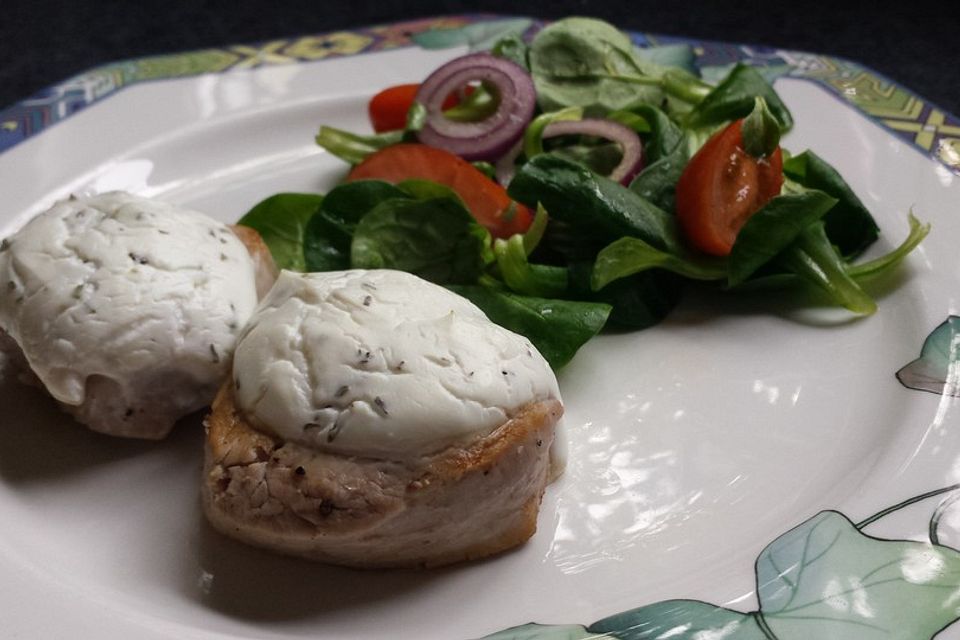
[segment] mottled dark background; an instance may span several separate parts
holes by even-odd
[[[0,107],[6,106],[60,80],[97,65],[118,59],[291,36],[447,13],[488,12],[558,17],[575,13],[601,17],[629,29],[700,38],[753,43],[824,53],[856,60],[897,81],[953,113],[960,113],[960,59],[957,42],[960,37],[960,9],[955,1],[886,3],[802,2],[674,1],[568,0],[548,2],[493,0],[472,2],[456,1],[343,0],[274,2],[145,0],[60,0],[3,0],[0,4]]]

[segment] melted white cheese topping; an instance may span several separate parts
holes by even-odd
[[[236,349],[234,372],[237,404],[253,424],[286,440],[337,453],[396,459],[431,453],[446,446],[485,435],[506,421],[515,410],[533,401],[560,397],[556,379],[548,364],[527,339],[492,323],[473,303],[445,289],[404,272],[385,270],[300,274],[284,271],[254,315]]]
[[[226,375],[237,336],[257,304],[253,263],[244,245],[225,225],[205,215],[122,192],[112,192],[85,198],[62,201],[36,217],[0,245],[0,325],[20,346],[30,366],[56,400],[72,405],[84,403],[86,380],[95,375],[112,378],[128,389],[130,379],[148,371],[182,373],[208,389]],[[197,409],[212,398],[197,398]]]

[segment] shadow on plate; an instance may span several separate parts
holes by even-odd
[[[340,615],[353,609],[363,609],[372,603],[397,598],[404,598],[459,569],[455,568],[424,571],[402,570],[354,570],[270,553],[241,543],[220,534],[209,526],[198,503],[195,509],[197,523],[193,545],[195,554],[184,555],[190,564],[182,574],[189,580],[182,587],[187,597],[228,616],[254,623],[282,622],[314,617],[321,618],[327,612],[336,612]]]
[[[68,479],[75,474],[97,467],[144,454],[160,447],[175,447],[194,430],[199,429],[199,414],[184,418],[168,439],[160,443],[111,437],[91,431],[60,410],[52,399],[39,389],[19,383],[0,366],[0,478],[16,485],[54,479]]]

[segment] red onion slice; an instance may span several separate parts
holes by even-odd
[[[447,150],[467,160],[495,160],[507,152],[522,135],[534,112],[536,97],[533,81],[525,70],[513,62],[484,53],[474,53],[455,59],[434,71],[422,84],[415,99],[425,106],[427,114],[425,124],[417,135],[421,143]],[[495,91],[499,100],[497,111],[489,117],[477,122],[456,122],[444,116],[442,106],[447,96],[473,81],[478,81]]]
[[[641,141],[635,132],[630,128],[613,120],[591,119],[568,121],[556,121],[546,126],[542,134],[543,138],[555,137],[565,135],[589,135],[603,138],[619,144],[622,150],[622,157],[620,162],[609,175],[610,179],[626,185],[643,169],[643,154]]]

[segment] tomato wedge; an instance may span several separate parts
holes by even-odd
[[[386,147],[370,155],[354,168],[347,177],[348,181],[364,179],[377,179],[395,183],[410,179],[426,179],[448,186],[459,195],[478,222],[485,227],[496,237],[505,238],[517,233],[523,233],[531,224],[533,217],[529,209],[513,201],[507,194],[506,190],[462,158],[443,150],[421,144],[403,143]]]
[[[374,96],[368,104],[368,115],[374,131],[378,133],[402,129],[406,126],[407,115],[413,103],[420,84],[414,83],[393,86],[383,90]],[[442,108],[448,109],[460,103],[456,94],[452,94],[445,101]],[[467,87],[466,96],[471,92],[471,87]]]
[[[407,115],[420,84],[413,83],[390,87],[376,94],[370,101],[368,107],[368,115],[374,129],[377,133],[405,128]]]
[[[779,146],[767,157],[755,158],[743,150],[742,120],[738,120],[713,136],[691,159],[680,178],[676,190],[676,207],[678,219],[689,243],[702,252],[718,256],[729,255],[738,233],[749,217],[755,213],[780,192],[783,183],[782,154]]]

